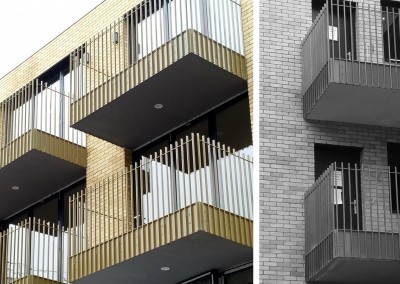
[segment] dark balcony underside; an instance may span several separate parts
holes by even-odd
[[[331,121],[351,123],[392,127],[400,127],[400,115],[399,111],[400,101],[400,81],[399,77],[400,73],[400,69],[380,64],[368,64],[356,62],[346,62],[342,60],[330,60],[328,64],[324,67],[309,89],[305,93],[303,101],[304,107],[304,115],[306,119],[314,120]]]
[[[202,114],[212,108],[246,91],[246,81],[196,55],[190,53],[184,57],[108,104],[76,123],[73,127],[92,135],[126,148],[134,149],[160,136]],[[154,104],[163,104],[163,109],[155,109]]]
[[[310,274],[308,279],[310,282],[341,283],[399,283],[400,275],[400,264],[399,233],[373,232],[341,231],[337,231],[324,240],[319,246],[306,256],[306,269]],[[337,246],[337,250],[333,249]]]
[[[328,265],[315,277],[315,281],[333,283],[372,283],[376,284],[380,283],[391,284],[391,283],[395,284],[399,283],[400,275],[400,260],[378,260],[354,258],[336,258]]]
[[[77,180],[85,175],[85,169],[86,168],[34,149],[23,155],[4,167],[0,169],[0,200],[4,201],[0,207],[0,220],[38,201],[59,190],[63,187]],[[18,186],[20,190],[11,190],[12,186]]]
[[[240,264],[252,261],[253,256],[252,252],[252,248],[234,242],[205,232],[200,231],[188,236],[128,260],[75,281],[72,283],[87,284],[91,283],[101,284],[118,283],[122,284],[135,283],[157,284],[161,283],[166,284],[175,284],[208,271],[213,270],[222,270]],[[165,266],[170,267],[170,271],[164,272],[160,268]]]

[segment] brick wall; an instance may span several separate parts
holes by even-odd
[[[248,90],[249,98],[252,133],[253,135],[253,106],[254,102],[253,87],[253,38],[253,0],[243,0],[242,3],[242,19],[244,42],[246,63],[247,77]]]
[[[87,135],[87,164],[86,181],[88,189],[87,192],[87,209],[92,213],[88,222],[88,230],[92,230],[89,237],[89,245],[93,245],[110,239],[120,234],[124,228],[129,227],[122,224],[122,220],[128,220],[130,215],[128,206],[124,206],[129,193],[126,186],[127,184],[125,178],[122,173],[132,162],[132,154],[130,150],[123,148],[89,135]]]
[[[105,1],[95,9],[65,31],[0,80],[0,102],[31,80],[37,77],[62,59],[68,56],[71,52],[104,28],[140,2],[139,0],[116,0],[112,1]],[[131,163],[131,151],[117,146],[87,134],[87,174],[86,179],[88,187],[92,186],[115,173],[121,171]],[[89,226],[91,234],[97,234],[100,239],[89,240],[89,245],[106,238],[103,232],[110,228],[100,227],[108,220],[120,220],[130,215],[128,211],[118,208],[111,214],[106,204],[118,204],[126,192],[126,187],[117,186],[111,186],[110,201],[105,198],[99,199],[95,196],[87,196],[86,208],[89,212],[96,206],[96,210],[89,219]],[[253,18],[252,14],[253,0],[243,0],[243,21],[244,27],[247,70],[249,77],[249,90],[251,114],[253,101],[252,73],[253,65],[253,41],[252,26]],[[120,232],[111,231],[110,238]]]
[[[65,57],[76,48],[84,43],[91,37],[111,23],[140,2],[139,0],[121,0],[117,1],[105,1],[66,30],[49,43],[42,48],[0,80],[0,101],[8,96],[13,92],[18,89],[29,81],[35,78],[51,67]]]
[[[400,131],[396,129],[368,126],[320,122],[308,122],[303,119],[301,95],[302,68],[300,45],[307,30],[311,25],[311,0],[290,0],[276,1],[260,0],[260,164],[260,283],[305,283],[304,268],[304,219],[303,198],[305,191],[314,183],[314,143],[363,147],[361,162],[367,165],[387,165],[386,142],[400,142]]]

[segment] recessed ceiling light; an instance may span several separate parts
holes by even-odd
[[[17,191],[15,190],[19,190],[19,186],[12,186],[12,188],[10,189]]]
[[[168,271],[171,269],[168,267],[161,267],[161,271]]]
[[[154,107],[156,109],[162,109],[163,107],[163,105],[161,104],[155,104]]]

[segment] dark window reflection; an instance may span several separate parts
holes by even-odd
[[[388,165],[390,169],[390,188],[391,188],[390,192],[391,208],[393,213],[399,213],[400,199],[400,193],[399,189],[400,185],[400,143],[388,143],[387,145]]]
[[[214,278],[213,274],[209,274],[203,277],[197,278],[194,278],[196,279],[186,281],[180,284],[213,284],[217,282],[213,281]]]
[[[37,221],[38,219],[47,221],[45,222],[49,222],[52,224],[57,224],[58,222],[58,198],[54,198],[40,205],[33,210],[33,217],[35,217]]]
[[[64,226],[67,227],[69,223],[69,213],[68,215],[69,209],[69,198],[71,198],[72,200],[74,193],[75,195],[82,190],[84,190],[86,186],[86,182],[84,181],[82,181],[72,186],[68,191],[64,192],[63,202],[64,202],[63,208],[64,220]]]
[[[248,97],[231,106],[216,114],[217,141],[221,143],[245,154],[252,156],[252,144],[251,127],[249,107],[249,102]]]
[[[5,229],[9,228],[10,225],[16,225],[27,220],[28,218],[28,214],[26,213],[23,214],[8,220],[5,222],[5,226],[2,228]]]
[[[224,284],[253,284],[253,267],[251,267],[249,268],[231,273],[227,274],[225,277],[225,279]]]
[[[179,131],[176,136],[176,140],[179,141],[181,139],[185,140],[187,135],[190,139],[192,133],[196,134],[200,134],[200,136],[204,135],[205,137],[209,137],[209,123],[207,118],[205,118],[197,122],[193,123],[189,126],[185,127],[184,129]]]
[[[134,162],[139,162],[142,158],[143,157],[150,158],[150,155],[153,159],[154,158],[156,151],[158,156],[160,152],[161,149],[164,153],[165,151],[165,147],[169,148],[170,146],[170,140],[165,138],[165,139],[162,140],[155,144],[153,144],[147,147],[142,151],[134,152]]]
[[[383,35],[384,57],[386,62],[390,62],[395,63],[400,59],[400,43],[399,30],[400,32],[399,13],[400,3],[396,1],[381,0],[382,10],[382,29]]]

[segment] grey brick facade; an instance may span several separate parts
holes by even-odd
[[[260,0],[260,283],[305,283],[305,273],[304,250],[305,237],[303,200],[305,191],[314,183],[314,143],[362,147],[361,163],[368,165],[387,165],[387,142],[400,142],[400,129],[373,126],[311,121],[304,120],[303,113],[301,83],[302,79],[301,42],[312,23],[312,11],[311,0],[284,0],[278,1]],[[379,1],[364,1],[364,3],[379,3]]]

